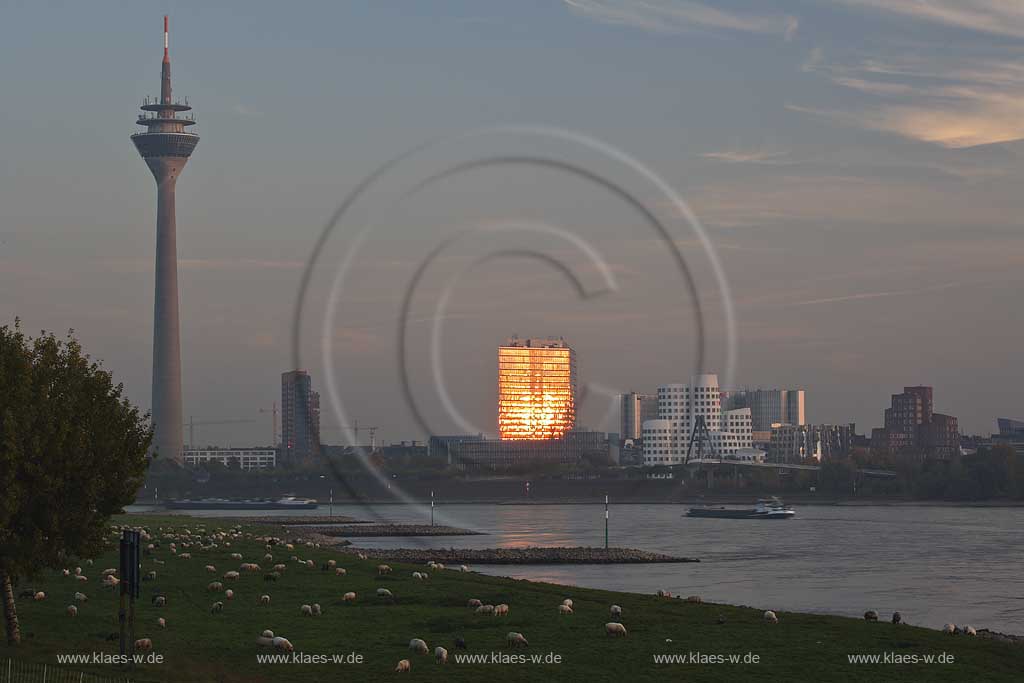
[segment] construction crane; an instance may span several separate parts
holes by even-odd
[[[258,421],[254,419],[238,419],[196,422],[190,415],[189,422],[184,424],[189,428],[189,448],[194,448],[195,443],[194,436],[194,426],[200,426],[225,425],[232,424],[253,423]]]
[[[260,408],[259,411],[261,414],[272,413],[272,435],[271,446],[276,448],[279,442],[278,437],[278,410],[276,402],[274,402],[271,409]]]
[[[371,426],[367,427],[362,427],[362,429],[368,431],[370,436],[370,450],[372,453],[375,449],[375,436],[376,430],[380,428],[376,426]],[[354,445],[359,446],[359,434],[360,430],[359,421],[355,419],[353,428],[354,436]]]

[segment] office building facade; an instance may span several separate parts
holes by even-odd
[[[281,418],[282,432],[281,454],[283,462],[292,462],[317,456],[320,452],[320,413],[319,394],[312,390],[312,382],[307,370],[293,370],[282,374]]]
[[[498,429],[501,440],[539,440],[558,439],[574,429],[576,421],[576,401],[577,375],[575,351],[562,339],[519,339],[514,337],[498,348]]]

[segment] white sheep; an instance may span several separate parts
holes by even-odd
[[[134,646],[135,650],[142,651],[148,651],[152,650],[153,646],[152,640],[148,638],[143,638],[135,641]]]
[[[327,567],[332,569],[336,567],[337,563],[337,561],[333,559],[327,561]]]
[[[477,607],[475,611],[477,614],[494,615],[495,605],[485,604]]]
[[[398,672],[409,672],[411,669],[411,662],[407,659],[401,659],[397,664],[395,671]]]
[[[573,608],[567,605],[563,604],[558,606],[558,610],[559,614],[567,615],[571,615],[574,613]]]
[[[286,568],[286,565],[280,563],[273,566],[273,570],[279,572],[284,572]]]
[[[412,578],[416,580],[423,580],[424,576],[420,572],[416,571],[412,572]]]
[[[473,608],[477,608],[481,606],[482,604],[481,600],[475,598],[468,600],[468,607]]]
[[[224,590],[223,584],[219,581],[215,581],[208,584],[207,589],[210,592],[220,592]]]
[[[951,623],[947,623],[942,627],[942,632],[947,634],[952,635],[956,633],[956,626]]]
[[[963,633],[969,636],[977,636],[977,631],[973,626],[969,625],[965,625],[962,629]]]
[[[627,637],[627,630],[623,624],[616,622],[610,622],[605,624],[606,634],[610,637]]]
[[[507,635],[507,640],[508,646],[513,648],[518,647],[528,647],[528,642],[521,632],[509,632]]]
[[[238,561],[242,560],[243,556],[239,553],[233,553],[230,555],[230,559]]]
[[[447,663],[448,659],[448,651],[443,647],[439,646],[434,649],[435,660],[439,664],[443,664]]]
[[[107,568],[101,572],[101,577],[104,577],[114,575],[118,572],[116,568]]]
[[[166,606],[166,596],[156,596],[153,600],[154,606],[158,607],[162,607]]]
[[[211,613],[221,613],[223,610],[224,604],[220,601],[216,601],[211,607]]]
[[[308,604],[303,604],[300,608],[301,614],[304,616],[313,616],[312,606]]]
[[[509,605],[505,604],[500,604],[495,606],[494,611],[494,616],[504,616],[508,615],[509,611]]]
[[[74,596],[75,602],[88,602],[88,597],[84,594],[80,592],[75,592]]]
[[[384,588],[378,588],[376,592],[377,596],[381,598],[392,598],[393,596],[392,592],[388,589]]]
[[[779,620],[775,612],[770,610],[764,612],[763,619],[768,623],[773,624],[777,624]]]
[[[65,577],[69,577],[71,573],[69,569],[66,568],[62,570],[62,576]]]
[[[272,640],[272,644],[275,649],[283,651],[290,652],[294,651],[294,648],[292,644],[288,639],[283,637],[275,636]]]
[[[271,602],[271,598],[269,595],[265,594],[260,596],[259,600],[259,604],[262,605],[269,605]]]
[[[613,604],[610,608],[610,612],[612,616],[617,616],[615,617],[621,616],[622,612],[621,606]]]
[[[312,560],[307,560],[305,563],[308,568],[315,568],[315,562]]]
[[[89,579],[85,576],[81,575],[77,575],[74,577],[76,581],[81,582],[87,582],[88,580]]]
[[[222,578],[226,580],[238,580],[240,576],[239,572],[231,570],[225,573]]]
[[[351,591],[345,593],[341,599],[345,602],[352,602],[356,600],[356,593]]]
[[[563,600],[562,604],[570,608],[574,606],[573,600],[571,599],[566,599],[564,600]]]
[[[93,564],[93,560],[91,559],[87,559],[86,561],[86,565],[88,566],[92,566]]]
[[[320,616],[322,613],[322,609],[319,603],[314,603],[312,606],[312,616]]]
[[[701,596],[695,595],[689,595],[685,600],[686,602],[691,603],[699,604],[703,602]]]
[[[335,575],[338,576],[345,576],[347,573],[346,569],[341,567],[336,567],[335,570]]]
[[[460,566],[460,571],[465,572],[469,572],[470,570],[468,566],[464,564]]]
[[[418,638],[414,638],[410,640],[408,648],[412,651],[418,654],[428,654],[429,649],[425,641]]]
[[[213,565],[207,565],[206,564],[205,569],[208,573],[216,573],[217,571],[216,567]]]
[[[79,566],[75,568],[75,574],[77,575],[81,575],[83,570],[82,571],[82,567]]]
[[[229,589],[228,588],[225,592],[225,596],[226,600],[232,600],[234,596],[234,594],[233,590]]]
[[[164,617],[159,617],[157,620],[157,624],[159,628],[166,628],[166,621]]]
[[[34,592],[33,599],[36,601],[41,601],[46,599],[46,595],[45,592],[40,591],[35,593]]]
[[[377,571],[379,576],[383,576],[392,572],[392,568],[386,564],[382,564],[377,566]]]
[[[274,632],[268,629],[263,631],[261,635],[265,638],[272,639],[274,638]]]
[[[73,617],[77,617],[78,613],[78,608],[74,605],[68,605],[66,609],[68,616]]]
[[[666,590],[659,589],[656,594],[659,597],[671,598],[672,596],[671,592]]]
[[[181,553],[179,556],[181,559],[190,560],[192,557],[191,553]]]

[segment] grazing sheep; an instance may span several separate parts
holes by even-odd
[[[468,607],[473,608],[477,608],[481,606],[482,604],[481,600],[475,598],[468,600]]]
[[[894,624],[898,624],[902,623],[902,616],[900,612],[897,611],[893,613],[892,618],[892,623]]]
[[[214,565],[207,565],[206,564],[205,569],[208,573],[216,573],[217,569]]]
[[[574,613],[573,608],[567,605],[563,604],[558,606],[558,610],[559,614],[567,615],[571,615]]]
[[[383,588],[379,588],[376,592],[377,596],[381,598],[387,598],[389,599],[393,597],[392,593],[389,589]]]
[[[238,580],[240,576],[240,572],[231,570],[225,573],[222,578],[226,580]]]
[[[412,578],[416,580],[423,580],[424,576],[424,575],[417,571],[413,571],[415,572],[412,572]]]
[[[435,660],[439,664],[443,664],[447,663],[448,659],[448,651],[443,647],[439,646],[434,649]]]
[[[407,659],[401,659],[397,664],[395,671],[398,672],[409,672],[411,669],[411,662]]]
[[[606,634],[610,637],[627,637],[627,630],[623,624],[616,622],[610,622],[605,624]]]
[[[39,591],[35,592],[32,596],[35,601],[40,601],[45,600],[46,596],[45,592]]]
[[[83,582],[87,582],[88,580],[89,579],[85,576],[81,575],[77,575],[74,577],[76,581]]]
[[[957,632],[956,626],[951,623],[947,623],[942,627],[942,632],[946,634],[953,635]]]
[[[973,626],[969,625],[965,625],[962,629],[963,633],[969,636],[977,636],[977,631]]]
[[[269,605],[271,602],[271,596],[264,594],[259,597],[259,605]]]
[[[312,560],[307,560],[305,563],[308,568],[315,568],[315,562]]]
[[[567,607],[572,608],[574,605],[572,599],[567,599],[563,600],[562,605],[569,606]]]
[[[622,612],[621,606],[612,604],[610,608],[610,612],[612,616],[617,616],[615,617],[621,616]]]
[[[521,632],[509,632],[507,635],[507,640],[508,646],[513,648],[518,647],[528,647],[528,642]]]
[[[233,560],[238,561],[242,560],[243,556],[239,553],[232,553],[229,557]]]
[[[368,559],[366,554],[365,554],[361,552],[357,553],[357,558],[364,561]]]
[[[101,577],[104,577],[114,575],[118,572],[116,568],[109,568],[104,570],[101,573]]]
[[[313,616],[312,605],[304,604],[300,608],[301,614],[305,616]]]
[[[438,570],[443,570],[445,569],[445,565],[441,563],[435,563],[433,569]]]
[[[874,610],[869,610],[864,613],[864,619],[867,621],[878,622],[878,613]]]
[[[278,650],[289,652],[293,652],[294,648],[291,642],[286,638],[277,636],[279,637],[273,637],[272,642],[273,647]]]
[[[65,577],[69,577],[70,575],[70,570],[66,568],[62,570],[62,576]]]
[[[208,584],[207,589],[210,592],[220,592],[224,590],[223,584],[219,581],[215,581]]]
[[[356,592],[346,592],[341,599],[345,602],[352,602],[356,600]]]
[[[690,595],[684,600],[689,603],[700,604],[703,602],[701,597],[697,595]]]
[[[153,646],[152,640],[148,638],[143,638],[135,641],[134,646],[135,650],[142,651],[148,651],[152,650]]]
[[[220,601],[216,601],[211,607],[211,614],[221,613],[223,610],[224,604]]]
[[[191,553],[183,553],[178,556],[182,559],[189,560],[193,557],[192,556]]]
[[[159,617],[157,621],[157,624],[159,628],[166,628],[166,621],[164,617]]]
[[[327,564],[328,568],[333,569],[337,566],[337,561],[332,559],[328,560]]]
[[[78,608],[74,605],[69,605],[66,609],[68,616],[72,617],[76,617],[78,613]]]
[[[495,616],[504,616],[508,615],[509,611],[509,606],[506,604],[500,604],[495,606],[494,613]]]
[[[769,610],[764,612],[763,619],[768,623],[773,624],[777,624],[779,620],[775,612]]]
[[[486,604],[485,605],[481,605],[476,608],[475,613],[480,614],[489,615],[493,615],[495,610],[495,605]]]
[[[274,638],[274,632],[268,629],[263,631],[261,635],[265,638],[272,639]]]
[[[234,596],[234,594],[233,590],[229,589],[228,588],[225,592],[225,598],[228,600],[232,600]]]
[[[410,640],[408,648],[415,653],[420,654],[428,654],[429,648],[424,640],[418,638],[414,638]]]
[[[389,565],[383,564],[377,566],[377,570],[378,576],[381,576],[392,573],[392,569]]]
[[[86,561],[86,565],[88,566],[92,566],[93,564],[93,560],[91,559],[87,559]]]
[[[77,575],[81,575],[83,570],[82,569],[80,566],[75,568],[75,574]]]
[[[104,586],[113,589],[119,585],[120,581],[118,578],[112,575],[107,575],[103,577],[102,582]]]
[[[286,569],[286,565],[280,563],[273,566],[273,570],[276,572],[284,572]]]
[[[469,572],[470,570],[468,566],[463,564],[463,565],[460,566],[460,571],[465,572]]]
[[[671,598],[672,596],[671,592],[664,590],[659,589],[657,592],[657,596],[660,597]]]
[[[264,561],[268,562],[272,562],[273,560],[273,555],[268,552],[263,557]]]
[[[88,597],[84,594],[80,592],[76,592],[74,595],[75,602],[88,602]]]
[[[338,576],[345,576],[347,573],[346,568],[336,567],[335,570],[335,575]]]
[[[152,604],[157,607],[166,607],[166,597],[162,595],[158,595],[153,597]]]
[[[466,643],[463,637],[456,637],[454,641],[454,645],[456,649],[467,649]]]
[[[319,603],[314,603],[312,606],[312,616],[318,616],[322,615],[322,609]]]

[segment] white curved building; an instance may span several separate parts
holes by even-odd
[[[681,464],[685,459],[691,433],[698,416],[703,416],[714,452],[723,457],[735,455],[739,451],[749,451],[752,447],[751,412],[749,408],[722,411],[720,391],[716,374],[704,374],[693,377],[690,385],[678,384],[663,385],[658,388],[658,419],[645,421],[642,428],[644,465],[662,465]]]

